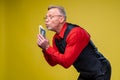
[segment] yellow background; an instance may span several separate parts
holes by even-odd
[[[79,75],[72,65],[70,68],[66,69],[58,65],[54,67],[49,66],[46,61],[45,61],[42,53],[40,48],[38,47],[36,43],[37,43],[38,25],[40,24],[44,26],[45,27],[43,18],[45,15],[47,11],[47,7],[52,4],[64,6],[66,10],[67,14],[67,21],[69,22],[78,24],[87,30],[91,35],[92,40],[94,41],[99,50],[99,51],[103,53],[105,57],[107,57],[111,63],[112,67],[112,79],[110,80],[120,80],[120,73],[119,75],[120,69],[120,38],[120,1],[118,0],[0,0],[0,80],[77,80],[78,75]],[[51,43],[51,41],[52,37],[54,33],[49,31],[47,31],[47,36]]]

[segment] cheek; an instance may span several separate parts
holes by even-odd
[[[49,30],[55,30],[59,23],[59,21],[57,20],[53,20],[55,21],[49,21],[47,27]]]
[[[59,22],[56,20],[57,21],[53,21],[49,24],[51,24],[51,28],[52,26],[53,28],[57,26],[58,26]]]

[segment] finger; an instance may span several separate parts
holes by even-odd
[[[38,42],[37,42],[40,47],[42,43],[39,39]]]
[[[41,46],[41,45],[38,41],[37,44],[40,48]]]
[[[44,40],[43,39],[39,33],[38,35],[38,40],[40,41]]]
[[[41,39],[45,39],[40,33],[39,36]]]
[[[38,40],[39,45],[40,44],[44,41],[40,38]]]

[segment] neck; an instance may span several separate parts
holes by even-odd
[[[64,22],[58,26],[56,32],[58,35],[60,33],[61,29],[62,29],[64,24],[66,23]]]

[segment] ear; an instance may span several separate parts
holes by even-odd
[[[62,15],[60,18],[60,23],[62,23],[66,20],[65,19]]]

